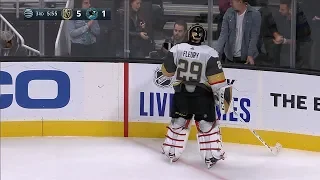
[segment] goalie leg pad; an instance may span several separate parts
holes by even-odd
[[[173,118],[171,122],[167,128],[168,129],[165,140],[162,146],[163,154],[164,154],[174,162],[178,160],[182,154],[186,146],[188,139],[190,131],[190,120],[188,120],[184,119],[180,117],[178,118]]]
[[[197,139],[200,151],[200,153],[202,157],[208,165],[207,161],[212,161],[213,164],[219,160],[224,159],[224,155],[225,153],[223,149],[221,136],[220,129],[219,125],[215,122],[209,122],[203,120],[196,122],[196,125],[198,130]]]

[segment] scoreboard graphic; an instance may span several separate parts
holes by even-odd
[[[24,19],[27,20],[111,20],[111,10],[107,8],[107,9],[90,8],[86,9],[72,9],[68,8],[60,9],[52,9],[54,8],[46,9],[36,9],[28,8],[24,10]]]

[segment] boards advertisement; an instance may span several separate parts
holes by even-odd
[[[221,114],[217,107],[217,116],[220,117],[220,124],[231,127],[243,127],[243,124],[238,120],[241,118],[250,125],[253,129],[305,134],[320,136],[320,121],[318,120],[320,107],[320,91],[311,87],[312,82],[315,82],[319,77],[297,74],[250,70],[224,68],[228,84],[233,84],[233,110],[227,114]],[[169,114],[171,101],[173,95],[172,80],[173,79],[163,76],[160,70],[161,65],[139,64],[130,64],[129,81],[129,92],[130,102],[129,121],[136,121],[162,123],[168,123],[170,120]]]
[[[0,80],[1,95],[0,98],[1,121],[46,121],[59,120],[78,121],[105,120],[114,121],[123,120],[123,83],[123,69],[121,64],[78,63],[64,62],[59,63],[37,62],[28,63],[16,62],[10,63],[1,63]]]

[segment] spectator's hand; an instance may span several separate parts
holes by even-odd
[[[146,34],[148,33],[142,32],[141,31],[140,35],[142,39],[147,40],[149,39],[148,35]]]
[[[283,42],[281,41],[276,41],[274,38],[273,40],[274,44],[283,44]]]
[[[277,44],[282,44],[284,40],[283,36],[282,36],[278,35],[280,36],[275,36],[275,38],[273,40],[274,43]]]
[[[287,39],[286,42],[286,44],[292,44],[294,42],[290,39]]]
[[[93,20],[91,20],[86,24],[90,27],[91,27],[93,23]]]
[[[294,41],[290,39],[285,39],[284,37],[284,40],[282,44],[290,44],[294,43]]]
[[[317,21],[315,20],[320,20],[320,17],[316,16],[314,16],[312,20]]]
[[[170,51],[165,48],[162,48],[162,51],[166,54]]]
[[[245,64],[255,65],[254,64],[254,60],[252,56],[248,56],[247,59],[246,63]]]
[[[145,29],[146,24],[144,22],[140,22],[140,27],[143,29]]]

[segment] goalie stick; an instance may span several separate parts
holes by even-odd
[[[270,152],[274,155],[278,155],[282,148],[282,145],[281,144],[277,142],[275,146],[274,147],[270,147],[255,131],[256,130],[254,130],[248,126],[246,122],[243,120],[241,116],[240,116],[235,112],[233,112],[237,115],[236,116],[240,117],[239,119],[247,128],[248,129],[252,132],[257,139],[266,147],[268,148]]]

